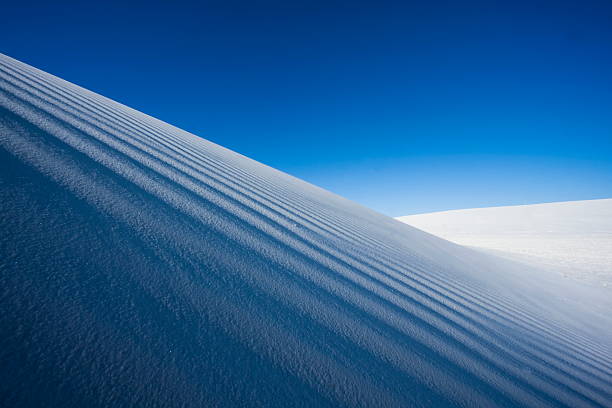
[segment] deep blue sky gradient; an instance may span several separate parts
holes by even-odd
[[[3,2],[0,29],[0,52],[78,84],[220,144],[392,216],[448,209],[612,197],[612,1],[514,1],[333,2],[256,1],[182,2],[21,2]]]

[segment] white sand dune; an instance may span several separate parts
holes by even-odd
[[[548,270],[555,271],[565,277],[577,279],[594,284],[612,288],[612,199],[591,200],[458,210],[408,216],[398,218],[403,222],[456,243],[490,251],[498,255],[529,263]]]
[[[0,406],[138,406],[142,407],[263,406],[362,406],[366,407],[449,406],[609,406],[612,399],[612,323],[608,291],[569,283],[553,273],[536,273],[520,264],[468,249],[435,237],[10,58],[0,55],[0,333]]]

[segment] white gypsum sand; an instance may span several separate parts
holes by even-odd
[[[498,255],[514,259],[556,272],[567,278],[572,278],[598,285],[612,287],[612,199],[600,199],[527,205],[481,208],[449,211],[400,217],[401,221],[435,235],[459,244],[490,251]]]
[[[610,404],[612,390],[610,294],[602,289],[570,284],[553,273],[535,273],[524,265],[465,248],[435,237],[13,59],[0,55],[0,232],[0,362],[0,406],[269,406],[362,406],[366,407],[447,406],[602,406]]]

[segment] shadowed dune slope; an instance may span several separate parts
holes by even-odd
[[[609,406],[612,400],[611,303],[606,292],[569,283],[552,274],[537,274],[513,262],[467,249],[435,237],[10,58],[0,55],[0,309],[0,406],[194,406],[386,406]]]

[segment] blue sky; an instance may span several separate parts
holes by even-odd
[[[10,2],[3,4],[0,37],[1,52],[100,93],[260,161],[392,216],[449,209],[612,197],[612,1],[513,1],[341,2],[231,1],[205,2],[40,2]]]

